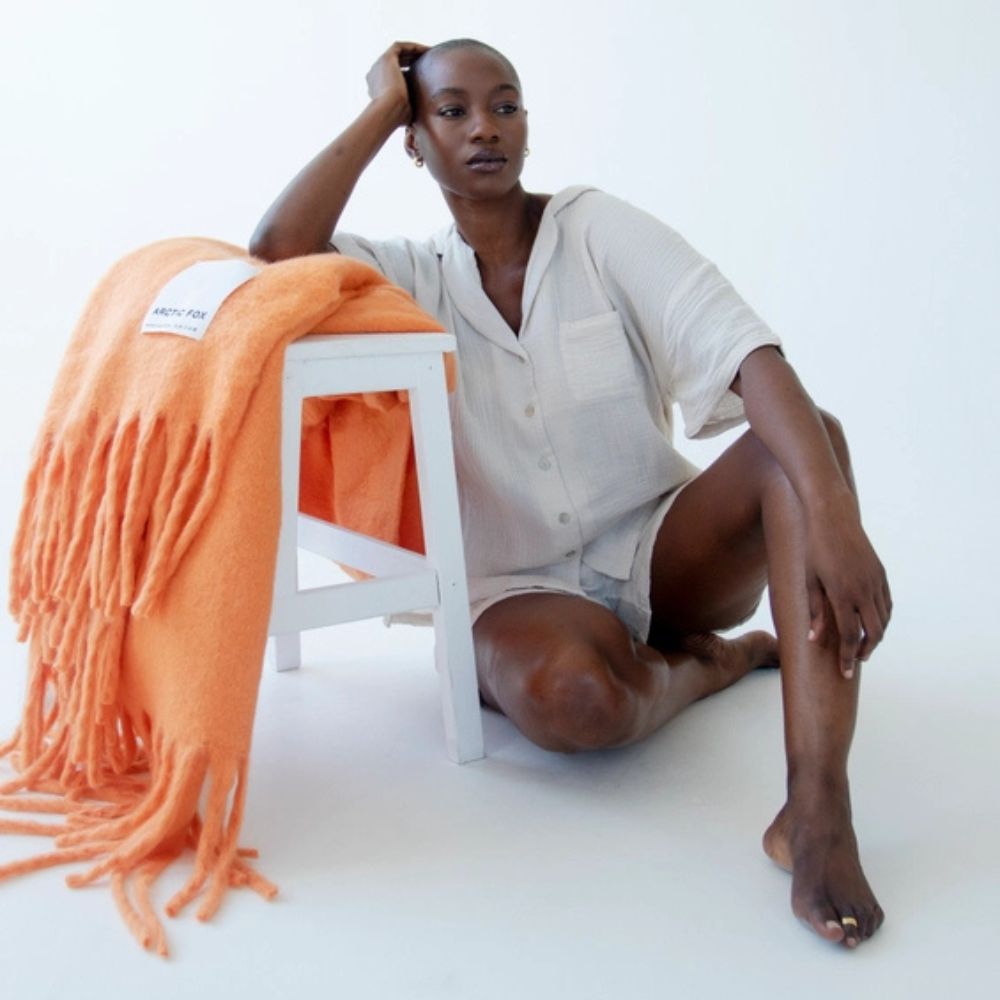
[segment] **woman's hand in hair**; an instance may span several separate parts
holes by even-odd
[[[366,79],[369,94],[373,101],[379,100],[394,101],[399,108],[399,125],[407,125],[412,119],[412,111],[403,68],[411,65],[415,59],[425,52],[430,47],[416,42],[395,42],[381,55],[368,72]]]
[[[262,218],[250,240],[250,253],[269,261],[328,251],[342,212],[360,176],[383,145],[399,126],[408,124],[412,116],[403,67],[408,66],[428,48],[418,43],[396,42],[378,59],[367,75],[370,102],[350,125],[303,167],[275,200]]]

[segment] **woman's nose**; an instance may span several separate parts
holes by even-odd
[[[493,116],[485,111],[471,113],[470,120],[471,136],[473,141],[494,142],[499,139],[499,133]]]

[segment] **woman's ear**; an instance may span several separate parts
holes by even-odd
[[[415,161],[422,160],[416,142],[415,133],[412,125],[406,125],[404,133],[404,148],[408,156]]]

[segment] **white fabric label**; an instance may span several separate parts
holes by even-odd
[[[200,261],[180,272],[163,287],[144,318],[140,333],[169,333],[201,340],[219,307],[235,289],[259,273],[260,268],[241,260]]]

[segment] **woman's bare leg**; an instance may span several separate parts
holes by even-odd
[[[771,858],[792,873],[792,904],[794,912],[822,936],[852,946],[872,935],[885,918],[862,872],[852,821],[846,761],[854,729],[861,669],[858,664],[851,679],[844,678],[839,669],[837,644],[824,648],[809,640],[809,612],[805,576],[805,538],[799,501],[787,483],[776,482],[764,505],[764,523],[771,571],[770,588],[772,611],[779,637],[787,766],[787,802],[764,835],[764,847]]]
[[[667,638],[732,625],[734,611],[747,600],[762,572],[767,574],[781,661],[789,798],[765,836],[765,851],[793,874],[792,903],[794,912],[823,937],[852,946],[872,935],[884,917],[861,869],[852,823],[847,774],[847,759],[856,717],[860,669],[847,681],[839,670],[836,635],[826,649],[809,640],[810,619],[806,583],[806,540],[802,508],[785,475],[753,433],[745,435],[682,493],[664,521],[654,553],[653,605],[655,634]],[[828,433],[849,482],[851,477],[846,445],[835,421],[827,417]]]
[[[778,649],[772,636],[759,631],[729,642],[712,635],[688,637],[666,652],[634,641],[621,621],[605,607],[579,596],[545,592],[513,596],[490,607],[475,624],[474,635],[480,692],[485,703],[507,715],[529,739],[546,749],[565,752],[622,746],[646,737],[692,702],[729,686],[755,667],[776,662]]]

